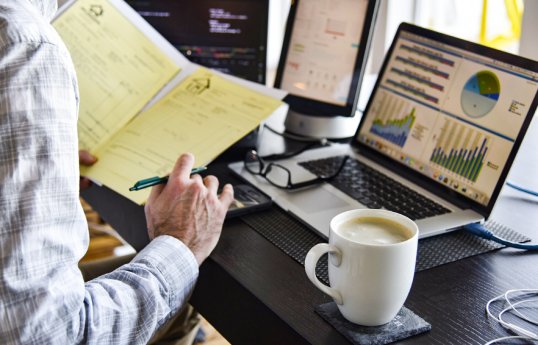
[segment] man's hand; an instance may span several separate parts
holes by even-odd
[[[79,153],[79,164],[87,166],[90,166],[94,164],[97,160],[97,158],[90,154],[88,151],[84,150],[80,150]],[[83,190],[87,188],[91,185],[91,181],[85,177],[81,177],[80,180],[80,190]]]
[[[216,177],[208,176],[202,179],[200,175],[190,175],[194,162],[194,157],[190,154],[184,154],[178,159],[174,168],[169,177],[167,184],[153,187],[145,209],[149,237],[152,239],[160,235],[169,235],[177,238],[190,248],[194,254],[199,265],[207,258],[218,242],[226,213],[233,199],[233,187],[228,184],[223,187],[221,194],[217,195],[219,183]]]

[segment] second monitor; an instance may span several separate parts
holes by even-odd
[[[201,65],[215,69],[225,73],[263,84],[266,78],[266,55],[269,0],[199,0],[195,1],[145,0],[127,0],[128,4],[132,7],[173,45],[190,60]]]
[[[290,106],[290,111],[286,119],[286,131],[312,137],[344,138],[354,135],[359,120],[354,116],[360,87],[365,67],[379,1],[375,0],[293,0],[288,20],[278,69],[274,86],[289,92],[285,100]]]

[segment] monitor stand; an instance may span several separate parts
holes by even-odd
[[[338,139],[343,139],[351,137],[355,134],[360,120],[361,115],[356,113],[354,117],[337,116],[323,117],[319,116],[315,116],[299,113],[290,109],[286,117],[284,124],[286,131],[307,137],[317,138]]]

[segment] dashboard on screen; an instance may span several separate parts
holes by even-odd
[[[288,20],[281,58],[274,86],[289,92],[286,99],[292,110],[311,115],[328,116],[353,116],[360,84],[365,66],[377,8],[377,1],[371,0],[301,0],[293,2]]]

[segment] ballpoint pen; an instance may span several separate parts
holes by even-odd
[[[129,188],[129,191],[136,191],[149,187],[160,184],[165,184],[168,180],[169,176],[160,177],[156,176],[154,177],[153,177],[141,180],[135,183],[134,186]],[[206,170],[208,168],[206,167],[199,167],[191,169],[191,174],[195,174]]]

